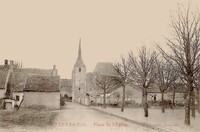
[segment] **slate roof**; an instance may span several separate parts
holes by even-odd
[[[85,67],[85,65],[82,59],[83,58],[80,58],[78,57],[74,66],[75,67]]]
[[[35,75],[31,75],[27,78],[24,91],[31,92],[59,92],[60,90],[60,76],[49,76]]]
[[[95,70],[94,68],[94,73],[97,73],[103,75],[113,76],[117,76],[117,72],[116,72],[112,63],[108,62],[98,62],[96,65]]]
[[[74,67],[85,67],[85,65],[82,59],[81,50],[81,44],[79,44],[78,58],[77,59],[75,63]]]

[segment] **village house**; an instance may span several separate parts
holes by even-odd
[[[15,62],[11,60],[9,65],[8,63],[8,60],[5,60],[5,61],[4,65],[0,65],[0,94],[1,106],[5,105],[4,106],[4,108],[9,109],[13,109],[14,107],[18,107],[23,106],[24,94],[25,91],[24,91],[27,81],[28,77],[31,75],[51,76],[57,76],[57,70],[55,65],[54,64],[53,69],[46,69],[28,68],[23,68],[19,65],[14,63]],[[58,81],[58,84],[60,84],[60,80],[56,80]],[[47,82],[43,81],[44,84]]]
[[[28,107],[43,106],[44,108],[51,109],[60,109],[60,77],[58,76],[53,76],[35,75],[29,75],[26,81],[25,87],[24,90],[24,97],[22,107]]]

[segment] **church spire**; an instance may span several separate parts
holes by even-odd
[[[81,51],[81,37],[79,40],[79,49],[78,54],[78,58],[82,58]]]
[[[81,48],[81,37],[79,40],[79,46],[78,53],[78,57],[76,62],[74,66],[75,67],[85,67],[85,65],[82,59]]]

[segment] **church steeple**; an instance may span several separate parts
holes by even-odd
[[[81,51],[81,37],[79,40],[79,47],[78,54],[78,58],[82,58]]]
[[[82,59],[81,48],[81,39],[80,37],[79,44],[78,57],[74,66],[75,67],[85,67],[85,65]]]

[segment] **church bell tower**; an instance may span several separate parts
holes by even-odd
[[[86,93],[86,66],[83,61],[81,51],[81,40],[80,38],[79,43],[78,56],[73,69],[72,74],[72,101],[75,102],[81,103],[85,103]]]

